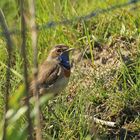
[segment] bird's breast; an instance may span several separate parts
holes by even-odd
[[[64,68],[63,67],[64,76],[68,78],[70,77],[70,70],[68,70]]]

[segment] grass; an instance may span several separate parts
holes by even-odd
[[[56,26],[58,27],[47,29],[42,29],[38,34],[38,59],[39,63],[46,58],[49,50],[56,44],[62,43],[70,46],[71,47],[80,48],[84,50],[89,46],[89,50],[86,52],[85,57],[81,62],[76,64],[74,71],[71,76],[69,84],[65,91],[53,100],[49,101],[49,104],[59,119],[57,119],[51,111],[43,103],[42,107],[43,113],[46,119],[43,123],[42,133],[43,135],[43,139],[54,139],[69,140],[78,139],[82,140],[99,139],[138,139],[140,128],[140,109],[139,105],[140,97],[140,60],[139,56],[140,48],[140,11],[139,7],[134,10],[134,6],[129,6],[99,15],[87,21],[78,21],[68,25]],[[45,0],[37,1],[36,2],[36,21],[39,26],[50,21],[59,21],[66,18],[70,19],[76,16],[86,15],[92,11],[102,8],[106,8],[112,5],[118,4],[119,1],[112,0],[105,1],[97,0],[70,0],[56,0],[52,2]],[[13,38],[14,42],[13,53],[14,58],[11,71],[11,96],[14,95],[22,81],[21,77],[23,76],[22,62],[20,46],[21,42],[20,36],[14,34]],[[16,111],[11,115],[9,123],[10,125],[8,130],[9,134],[9,139],[12,140],[14,135],[14,139],[26,139],[26,131],[24,131],[27,123],[24,114],[25,109],[22,107],[17,116]],[[18,1],[7,1],[1,0],[0,6],[3,10],[10,29],[20,29],[20,16],[18,13]],[[0,41],[0,120],[2,120],[3,114],[3,107],[4,103],[3,98],[5,90],[6,66],[6,61],[7,55],[6,44],[3,38],[1,36]],[[103,120],[117,122],[118,126],[116,129],[94,123],[89,117],[85,118],[85,116],[95,116]],[[33,52],[31,45],[30,35],[28,32],[27,45],[27,53],[28,57],[29,75],[31,72],[32,66]],[[28,16],[28,5],[25,8]],[[21,93],[21,89],[18,89],[17,94]],[[125,0],[121,0],[119,3],[127,2]],[[97,50],[101,47],[103,51],[101,52]],[[15,133],[17,129],[20,129],[19,133]],[[107,59],[112,53],[112,58]],[[19,102],[15,103],[17,107]],[[98,55],[99,59],[95,59]],[[14,123],[18,121],[20,123]]]

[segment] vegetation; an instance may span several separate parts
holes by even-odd
[[[53,21],[61,21],[67,19],[73,19],[76,17],[86,15],[93,11],[97,11],[103,8],[107,8],[113,5],[126,3],[128,0],[120,0],[119,2],[115,0],[108,0],[104,1],[100,0],[55,0],[51,2],[48,0],[36,0],[36,22],[40,29],[38,33],[38,62],[41,63],[46,58],[51,47],[57,44],[65,44],[71,47],[78,48],[82,51],[78,53],[84,52],[83,57],[79,63],[76,62],[76,54],[72,54],[72,58],[74,62],[73,72],[72,73],[69,84],[65,91],[53,99],[48,96],[47,98],[41,98],[41,109],[43,112],[45,119],[42,123],[42,131],[43,139],[50,139],[73,140],[78,139],[82,140],[99,139],[138,139],[140,136],[140,58],[140,4],[138,3],[113,10],[100,14],[90,19],[84,21],[80,20],[75,21],[67,25],[60,25],[50,28],[46,28],[46,23]],[[20,97],[23,93],[23,60],[21,57],[21,37],[18,33],[11,36],[14,42],[12,60],[11,76],[10,83],[11,83],[9,103],[10,108],[7,114],[8,122],[7,140],[23,140],[27,139],[27,120],[25,116],[27,108],[20,105]],[[7,52],[5,39],[0,33],[0,116],[0,140],[2,136],[4,108],[4,100],[7,62]],[[0,0],[0,8],[2,9],[10,31],[16,30],[17,31],[21,30],[21,21],[19,4],[19,0]],[[24,4],[25,8],[25,15],[27,22],[27,47],[28,69],[29,76],[31,76],[33,64],[33,51],[31,45],[31,40],[28,20],[30,19],[28,3],[25,0]],[[96,117],[102,120],[114,122],[118,125],[114,128],[95,123],[92,117]],[[35,115],[34,105],[33,104],[31,115],[33,119]],[[51,110],[45,105],[48,103],[51,108]],[[44,99],[48,102],[44,103]]]

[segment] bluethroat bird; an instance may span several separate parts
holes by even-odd
[[[61,92],[67,85],[68,83],[71,71],[71,67],[69,59],[69,52],[74,49],[69,47],[65,45],[57,45],[51,50],[46,60],[41,64],[39,68],[37,82],[39,90],[39,95],[42,95],[48,93],[53,93],[54,96]],[[31,96],[35,91],[35,82],[33,79],[30,84],[30,92],[32,93]]]

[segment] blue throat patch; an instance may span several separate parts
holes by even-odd
[[[63,67],[69,70],[70,68],[69,56],[68,52],[63,53],[59,58],[60,62],[60,63]]]

